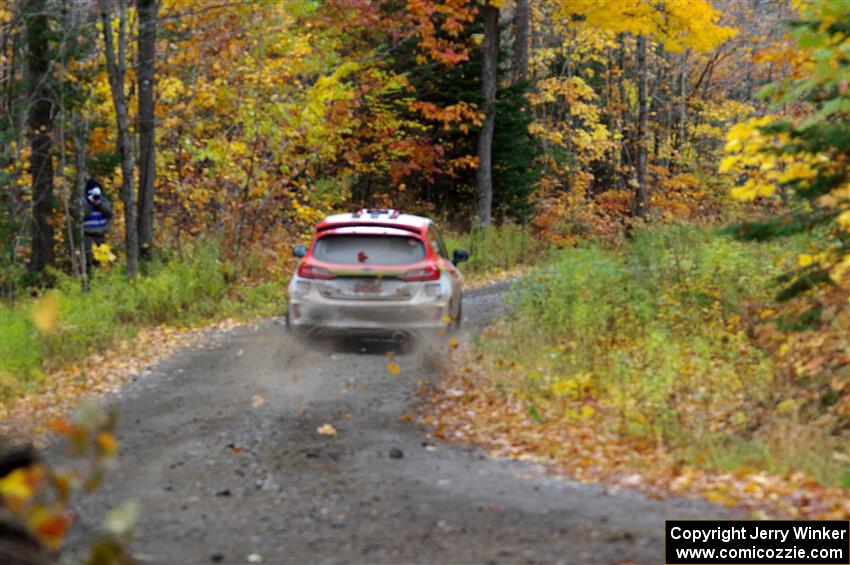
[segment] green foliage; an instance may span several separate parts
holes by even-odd
[[[537,161],[540,151],[538,143],[530,134],[528,128],[533,120],[533,114],[525,98],[529,83],[518,83],[499,90],[496,105],[496,125],[493,142],[494,207],[499,217],[522,223],[530,219],[534,211],[531,196],[541,175],[541,167]]]
[[[104,152],[91,155],[88,160],[87,165],[90,175],[96,178],[110,178],[114,173],[116,168],[120,166],[120,155],[116,152]]]
[[[496,226],[479,227],[461,234],[447,234],[446,241],[450,255],[456,249],[464,249],[471,254],[468,262],[461,264],[460,269],[467,275],[482,275],[535,264],[545,259],[551,250],[550,245],[536,237],[530,228],[509,223]]]
[[[583,405],[600,406],[609,413],[623,435],[664,444],[685,459],[693,459],[695,446],[706,453],[718,454],[729,442],[761,444],[750,456],[789,461],[784,444],[752,434],[766,418],[783,418],[772,410],[781,397],[773,383],[775,369],[771,357],[754,345],[750,337],[759,305],[766,309],[775,291],[782,265],[774,260],[809,243],[805,237],[764,244],[740,243],[703,229],[681,226],[639,232],[632,242],[615,251],[591,245],[563,251],[553,264],[528,276],[516,289],[514,311],[506,330],[482,346],[495,357],[515,363],[507,389],[533,406],[544,420],[565,418]],[[829,449],[812,448],[798,465],[832,481]],[[711,456],[707,464],[722,463],[722,458]]]
[[[751,221],[732,224],[720,230],[725,235],[731,235],[741,240],[748,241],[766,241],[778,237],[786,237],[810,231],[821,225],[834,219],[836,213],[820,211],[816,214],[809,213],[802,211],[794,211],[760,221]]]
[[[4,329],[1,338],[3,363],[0,396],[20,393],[40,383],[44,367],[67,361],[78,360],[91,353],[105,349],[119,339],[133,336],[140,328],[162,324],[190,324],[232,316],[248,316],[277,313],[282,307],[284,282],[278,281],[248,287],[232,281],[230,266],[222,262],[218,245],[200,243],[184,248],[182,255],[175,255],[149,265],[147,275],[131,281],[116,269],[94,273],[90,292],[83,292],[77,279],[61,275],[58,284],[58,323],[55,332],[43,334],[32,323],[30,300],[21,300],[14,306],[0,305]]]
[[[823,225],[831,225],[830,237],[816,260],[820,268],[816,274],[805,272],[800,277],[790,276],[782,297],[788,299],[814,288],[833,284],[847,289],[850,283],[850,168],[847,164],[850,151],[850,99],[847,86],[850,75],[850,63],[847,58],[847,46],[850,39],[850,5],[846,1],[800,4],[798,21],[791,23],[791,36],[795,38],[797,51],[791,62],[794,72],[764,88],[760,94],[771,102],[781,114],[789,104],[798,106],[790,119],[782,115],[753,118],[732,128],[728,134],[727,157],[720,167],[721,172],[744,173],[747,182],[732,191],[741,199],[780,197],[794,207],[793,213],[732,227],[732,231],[739,237],[762,240],[814,229]]]
[[[0,399],[8,393],[6,389],[8,383],[7,379],[35,383],[40,382],[43,375],[41,368],[43,357],[43,344],[38,338],[38,333],[32,323],[28,310],[24,308],[12,308],[0,302],[0,320],[2,320],[2,332],[0,332],[0,357],[2,361],[0,368]]]

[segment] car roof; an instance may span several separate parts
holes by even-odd
[[[319,232],[343,227],[366,226],[380,226],[401,229],[409,232],[422,233],[432,221],[425,217],[401,213],[397,210],[389,209],[363,209],[357,212],[333,215],[327,217],[316,225],[316,231]]]

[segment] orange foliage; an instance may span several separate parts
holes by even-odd
[[[419,39],[419,47],[422,54],[419,58],[422,63],[428,58],[445,65],[453,65],[469,59],[469,47],[456,39],[466,26],[473,21],[479,10],[472,0],[407,0],[407,8]]]

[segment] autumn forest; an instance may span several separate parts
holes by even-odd
[[[768,517],[844,518],[850,516],[850,22],[848,0],[306,0],[4,0],[0,7],[0,286],[3,335],[0,401],[36,435],[49,432],[40,405],[69,407],[100,383],[91,355],[112,355],[123,339],[171,352],[178,328],[281,316],[295,245],[309,241],[312,225],[333,212],[389,207],[434,218],[446,229],[449,246],[472,252],[463,269],[470,287],[511,278],[510,314],[484,329],[473,347],[453,341],[444,349],[451,361],[418,418],[441,440],[470,442],[510,457],[539,457],[580,480],[690,496]],[[94,246],[97,268],[88,262],[78,213],[90,178],[98,180],[114,212],[103,244]],[[69,383],[60,395],[48,383]]]

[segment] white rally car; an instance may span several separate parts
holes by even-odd
[[[438,227],[427,218],[384,209],[365,209],[354,213],[333,215],[318,223],[310,246],[296,246],[294,253],[301,261],[290,283],[286,323],[291,332],[303,336],[351,336],[402,339],[460,326],[463,276],[456,265],[470,257],[465,250],[456,250],[450,259]]]

